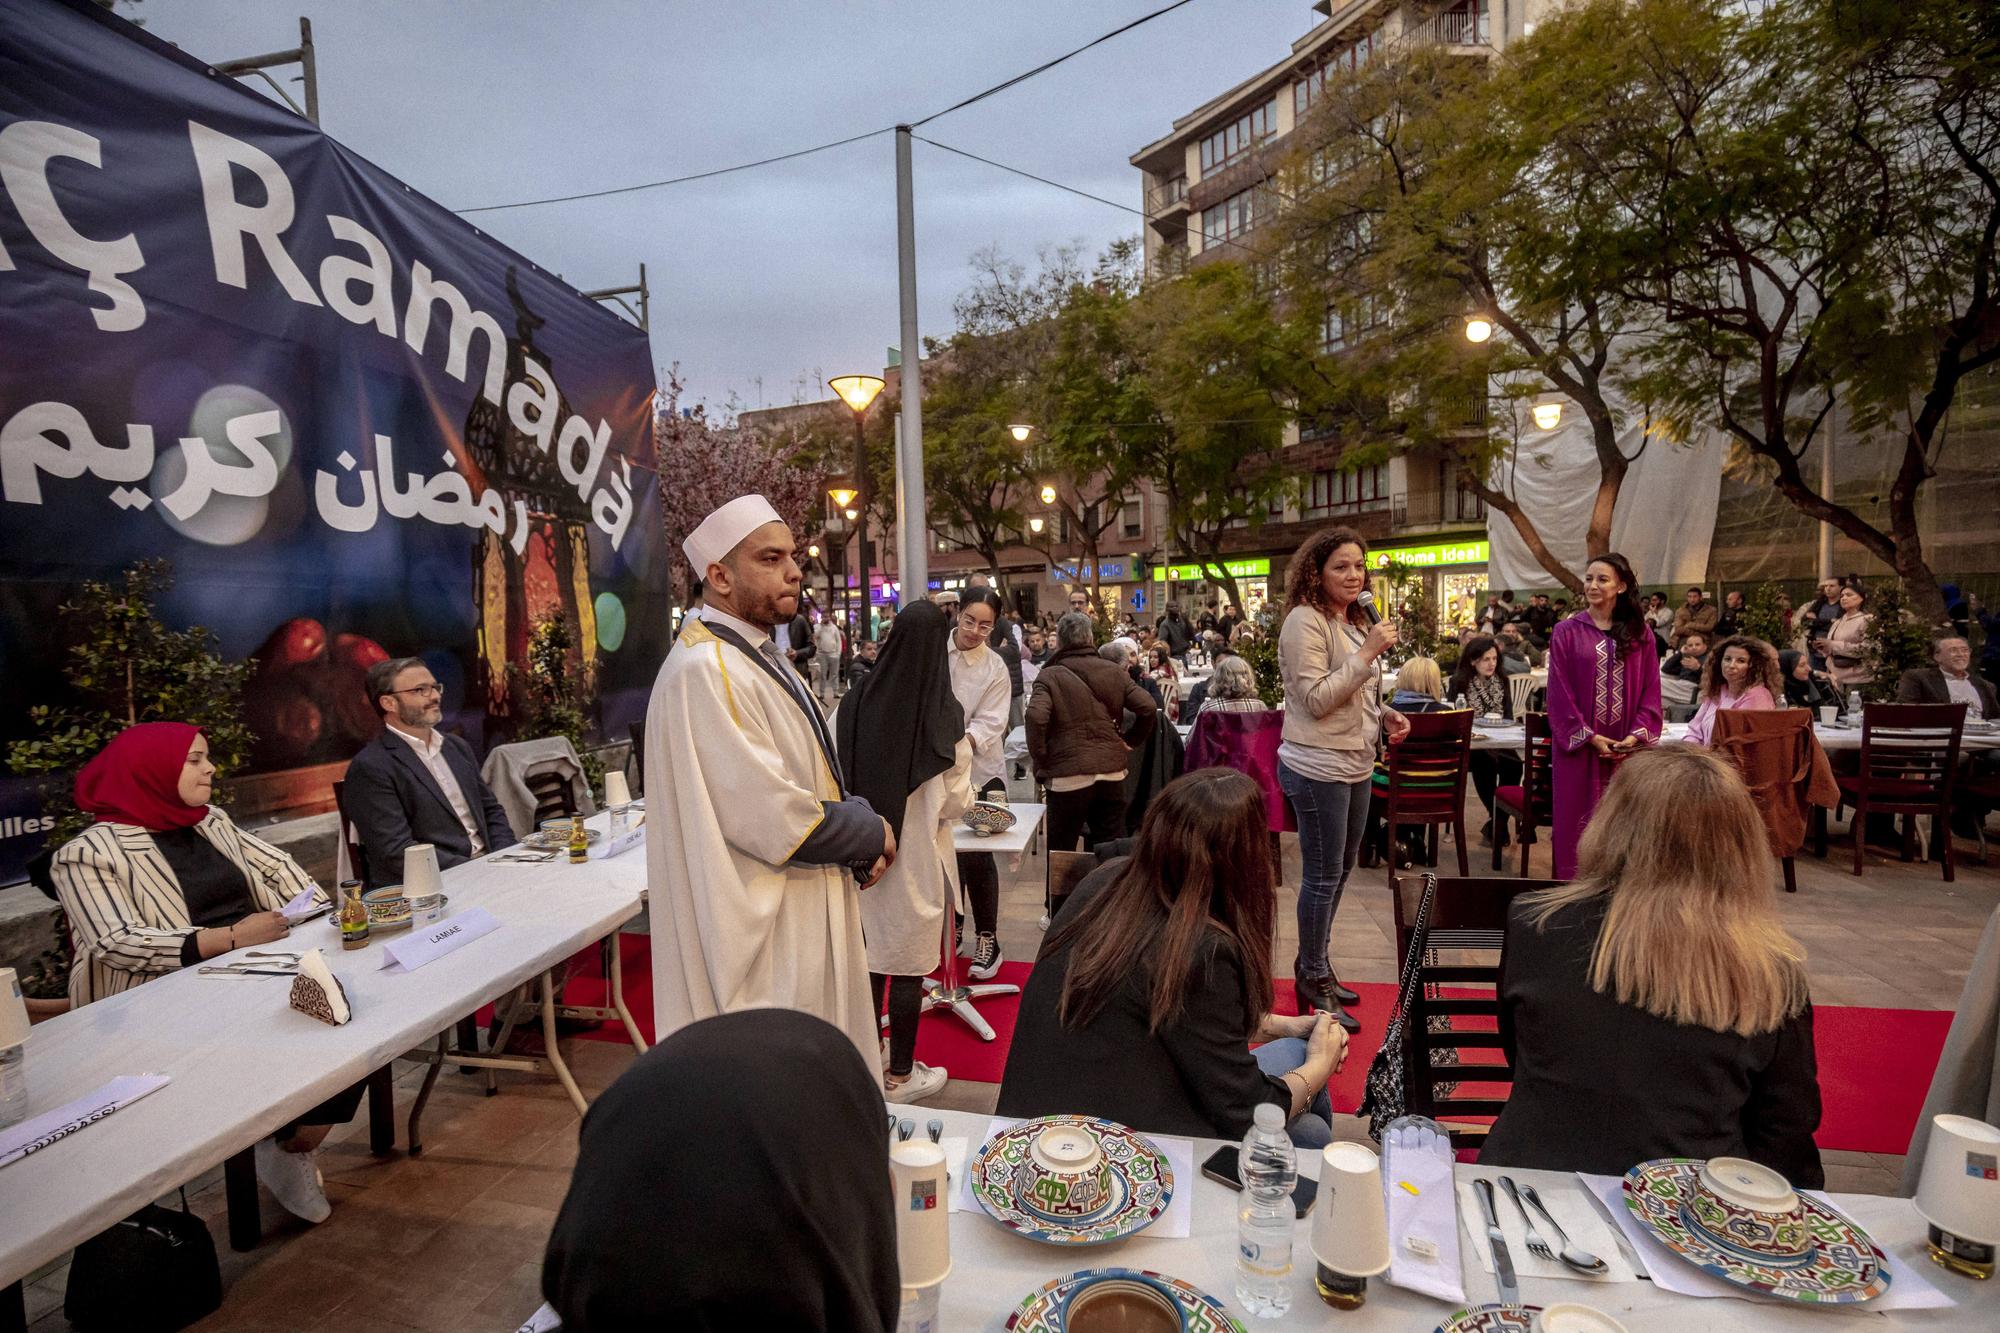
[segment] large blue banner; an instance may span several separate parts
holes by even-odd
[[[349,757],[380,725],[361,689],[362,672],[386,655],[423,654],[446,687],[447,723],[482,749],[515,733],[525,701],[518,670],[532,625],[553,613],[567,621],[609,737],[637,718],[669,635],[652,429],[654,378],[645,334],[286,110],[85,0],[0,0],[0,681],[0,741],[27,734],[29,705],[64,696],[58,608],[85,578],[111,578],[140,558],[170,559],[177,583],[161,609],[167,623],[212,628],[228,658],[257,657],[246,719],[258,735],[253,771],[305,771]],[[11,777],[0,794],[0,882],[13,877],[39,840],[31,784]]]

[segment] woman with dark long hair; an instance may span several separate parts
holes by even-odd
[[[1449,690],[1454,698],[1464,698],[1476,718],[1497,715],[1504,719],[1513,717],[1512,700],[1497,641],[1489,636],[1476,636],[1463,647]],[[1469,757],[1469,772],[1488,818],[1481,832],[1482,841],[1489,843],[1494,833],[1494,797],[1499,786],[1519,783],[1522,774],[1519,756],[1504,751],[1474,750]]]
[[[1322,1146],[1331,1137],[1323,1088],[1345,1050],[1345,1035],[1325,1015],[1274,1015],[1271,964],[1275,899],[1263,794],[1256,781],[1234,770],[1209,767],[1183,776],[1164,787],[1147,812],[1132,856],[1109,861],[1083,880],[1060,912],[1026,985],[997,1106],[999,1115],[1023,1118],[1064,1111],[1096,1115],[1151,1132],[1238,1139],[1247,1131],[1258,1103],[1284,1106],[1297,1142]]]
[[[1548,714],[1553,742],[1553,804],[1552,853],[1554,878],[1567,880],[1575,875],[1578,842],[1620,760],[1639,748],[1657,743],[1663,727],[1659,672],[1654,636],[1635,598],[1636,580],[1628,560],[1616,553],[1606,553],[1590,560],[1584,579],[1585,608],[1555,626],[1549,650]]]
[[[1286,703],[1277,776],[1299,819],[1303,869],[1298,905],[1298,953],[1293,972],[1300,1006],[1327,1010],[1350,1033],[1360,1026],[1345,1010],[1358,996],[1338,982],[1330,962],[1330,935],[1339,899],[1364,843],[1370,803],[1370,783],[1380,737],[1396,743],[1410,728],[1406,716],[1383,704],[1377,681],[1379,657],[1398,640],[1394,622],[1370,619],[1361,602],[1368,580],[1365,540],[1352,529],[1335,526],[1310,538],[1293,558],[1287,581],[1287,612],[1278,640]]]

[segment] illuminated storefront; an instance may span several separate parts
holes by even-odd
[[[1440,629],[1473,624],[1485,599],[1490,548],[1483,538],[1430,544],[1380,547],[1369,551],[1369,563],[1374,570],[1391,572],[1377,594],[1392,605],[1401,601],[1410,586],[1422,586],[1437,611]]]

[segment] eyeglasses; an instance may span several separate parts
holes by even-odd
[[[441,684],[434,682],[391,692],[399,695],[406,694],[420,696],[441,697],[442,691]]]

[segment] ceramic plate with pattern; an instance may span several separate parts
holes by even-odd
[[[551,834],[539,830],[521,838],[520,844],[536,851],[567,851],[571,834],[566,830]],[[585,832],[587,845],[596,846],[602,839],[604,833],[600,830],[587,828]]]
[[[1457,1310],[1435,1329],[1433,1333],[1534,1333],[1535,1315],[1541,1310],[1540,1306],[1488,1304]]]
[[[1007,1333],[1062,1333],[1061,1310],[1063,1302],[1075,1287],[1087,1279],[1103,1276],[1130,1275],[1138,1270],[1105,1269],[1082,1271],[1054,1280],[1024,1300],[1004,1326]],[[1188,1283],[1162,1274],[1143,1272],[1149,1277],[1169,1287],[1183,1310],[1187,1333],[1245,1333],[1244,1326],[1227,1312],[1221,1302]]]
[[[1848,1304],[1871,1300],[1890,1286],[1885,1256],[1859,1226],[1826,1204],[1801,1192],[1799,1196],[1811,1249],[1798,1263],[1772,1263],[1747,1252],[1724,1247],[1690,1221],[1688,1209],[1696,1202],[1702,1160],[1671,1157],[1638,1164],[1625,1175],[1623,1188],[1626,1206],[1660,1242],[1702,1270],[1738,1286],[1780,1298],[1808,1304]]]
[[[1004,1225],[1030,1239],[1063,1246],[1093,1245],[1119,1239],[1141,1230],[1165,1212],[1173,1193],[1172,1169],[1164,1153],[1141,1134],[1108,1120],[1076,1115],[1056,1115],[1027,1120],[997,1134],[973,1155],[968,1167],[970,1187],[984,1210]],[[1111,1182],[1106,1203],[1091,1214],[1072,1218],[1055,1218],[1022,1207],[1010,1186],[1037,1137],[1053,1126],[1065,1126],[1085,1132],[1097,1141],[1110,1165]]]

